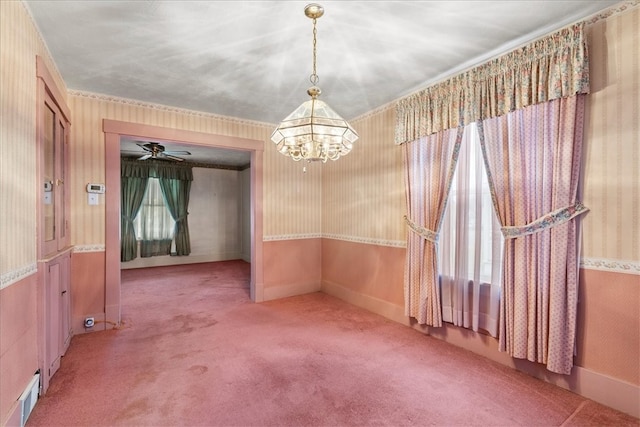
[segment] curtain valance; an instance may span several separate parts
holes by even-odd
[[[147,160],[143,162],[121,158],[121,177],[146,178],[157,178],[172,179],[186,181],[193,181],[193,176],[192,167],[188,165]]]
[[[589,67],[584,22],[573,25],[449,79],[400,100],[396,106],[397,117],[395,139],[397,144],[409,142],[440,131],[466,125],[475,121],[503,115],[528,106],[589,91]]]

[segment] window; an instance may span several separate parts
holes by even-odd
[[[158,178],[149,178],[147,188],[142,203],[141,207],[134,221],[134,225],[137,240],[141,241],[141,256],[145,257],[170,254],[174,234],[175,222],[166,206]]]
[[[443,310],[443,320],[461,326],[475,330],[484,329],[492,335],[497,336],[502,250],[502,236],[497,218],[494,211],[485,167],[475,124],[466,127],[441,229],[439,254]]]

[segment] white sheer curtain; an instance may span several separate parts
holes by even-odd
[[[494,213],[490,191],[475,123],[465,127],[457,165],[441,230],[439,253],[443,320],[476,331],[483,329],[496,338],[498,334],[499,304],[501,284],[502,235],[497,217]]]
[[[175,222],[165,203],[164,197],[162,193],[158,178],[149,178],[148,183],[147,190],[143,200],[142,205],[134,222],[137,237],[141,242],[140,250],[141,257],[145,257],[163,255],[170,255],[175,225]]]

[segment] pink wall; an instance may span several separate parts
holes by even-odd
[[[31,378],[38,368],[37,350],[37,275],[33,274],[10,286],[0,290],[0,398],[0,416],[5,417],[14,411],[18,398]],[[0,424],[4,425],[6,419],[0,419]]]
[[[100,322],[104,321],[105,293],[105,252],[76,252],[72,254],[71,263],[71,284],[72,306],[72,327],[75,334],[86,332],[83,325],[85,317],[91,316]],[[91,331],[104,330],[104,324],[98,323]]]
[[[329,283],[344,287],[354,292],[384,301],[402,308],[404,303],[403,286],[403,276],[405,249],[378,245],[357,243],[331,239],[322,239],[322,277],[323,283]]]
[[[321,266],[319,262],[321,255],[321,239],[315,238],[305,239],[270,241],[264,242],[263,246],[264,252],[263,266],[264,276],[264,300],[269,300],[312,292],[320,291],[321,273]]]
[[[585,269],[580,269],[577,339],[577,353],[576,364],[613,377],[621,379],[633,384],[640,385],[640,275],[628,274]]]

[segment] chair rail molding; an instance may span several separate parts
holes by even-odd
[[[99,252],[103,252],[107,249],[106,248],[104,244],[92,244],[88,245],[74,245],[73,250],[74,253],[78,253]]]
[[[37,273],[37,263],[32,263],[27,265],[7,272],[0,275],[0,289],[3,289],[33,274]]]
[[[599,258],[582,258],[580,264],[580,268],[588,269],[631,274],[640,275],[640,261],[619,260]]]

